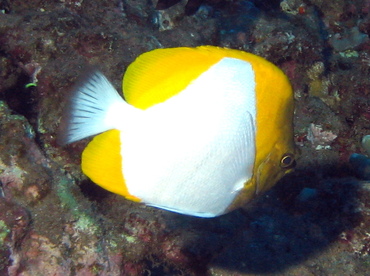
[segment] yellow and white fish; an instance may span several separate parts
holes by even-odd
[[[179,213],[202,217],[212,217],[221,215],[238,207],[272,186],[294,166],[293,117],[293,92],[290,84],[283,72],[271,63],[260,57],[242,51],[208,46],[192,48],[178,48],[158,49],[142,54],[128,67],[123,80],[123,99],[105,77],[99,72],[93,72],[75,90],[70,99],[66,115],[62,121],[60,141],[65,144],[98,134],[86,147],[82,155],[82,171],[94,182],[104,188],[132,200]]]

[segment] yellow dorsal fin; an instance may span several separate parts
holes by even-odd
[[[114,193],[119,194],[133,201],[139,201],[141,200],[129,194],[122,171],[122,159],[120,151],[120,131],[113,129],[98,135],[90,142],[83,152],[82,157],[82,171],[95,183],[105,189]]]
[[[138,108],[145,109],[156,104],[163,102],[182,91],[195,79],[213,65],[226,56],[235,57],[240,56],[240,51],[231,50],[210,46],[203,46],[195,48],[190,48],[186,47],[162,49],[157,49],[140,55],[128,68],[124,76],[123,83],[123,92],[127,102]]]

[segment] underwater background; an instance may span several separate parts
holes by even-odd
[[[81,275],[366,275],[370,274],[370,145],[361,143],[363,136],[370,134],[370,0],[343,1],[297,0],[270,1],[196,0],[183,1],[175,0],[36,0],[30,1],[0,0],[0,275]],[[140,54],[158,48],[211,45],[243,50],[262,56],[280,67],[290,77],[295,93],[295,141],[301,152],[295,171],[285,177],[271,190],[243,208],[212,220],[185,216],[137,204],[101,189],[80,172],[80,156],[89,139],[61,148],[56,142],[56,135],[66,95],[89,64],[98,67],[120,92],[122,77],[128,65]]]

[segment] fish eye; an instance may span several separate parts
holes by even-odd
[[[283,155],[280,161],[280,167],[286,169],[292,168],[295,167],[296,163],[295,160],[294,155],[290,153],[287,153]]]

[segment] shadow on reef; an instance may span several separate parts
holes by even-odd
[[[355,228],[362,220],[359,205],[360,184],[356,179],[351,177],[352,173],[348,168],[335,165],[300,168],[285,177],[271,190],[243,208],[217,218],[209,219],[186,216],[130,202],[102,190],[98,187],[91,189],[91,181],[82,184],[81,190],[90,200],[95,201],[96,212],[102,215],[102,228],[108,233],[115,231],[141,241],[134,249],[130,247],[130,251],[142,256],[135,261],[147,269],[149,275],[206,275],[210,267],[232,272],[265,274],[281,272],[306,260],[310,257],[321,252],[337,240],[341,233]]]
[[[95,201],[98,202],[108,198],[111,194],[110,192],[104,189],[90,180],[88,179],[87,179],[80,182],[79,187],[81,191],[84,195],[87,198],[91,201]]]
[[[260,274],[281,272],[290,267],[304,261],[309,257],[323,250],[336,240],[342,232],[353,228],[361,222],[361,216],[358,210],[357,197],[359,185],[355,179],[349,177],[341,178],[331,178],[330,175],[339,169],[328,166],[324,168],[311,168],[307,170],[298,170],[284,178],[275,188],[249,205],[246,210],[238,210],[226,215],[213,219],[206,219],[194,218],[168,213],[167,227],[197,233],[197,238],[187,242],[183,249],[188,255],[197,260],[198,270],[195,275],[205,275],[203,273],[209,265],[229,271]],[[327,171],[321,177],[318,172]]]
[[[10,108],[15,112],[26,117],[28,119],[33,123],[34,120],[32,120],[36,115],[35,107],[37,104],[37,100],[34,96],[33,90],[36,88],[32,87],[27,87],[26,84],[30,82],[29,77],[24,73],[19,75],[17,81],[16,80],[17,85],[5,90],[0,93],[0,100],[6,101]]]

